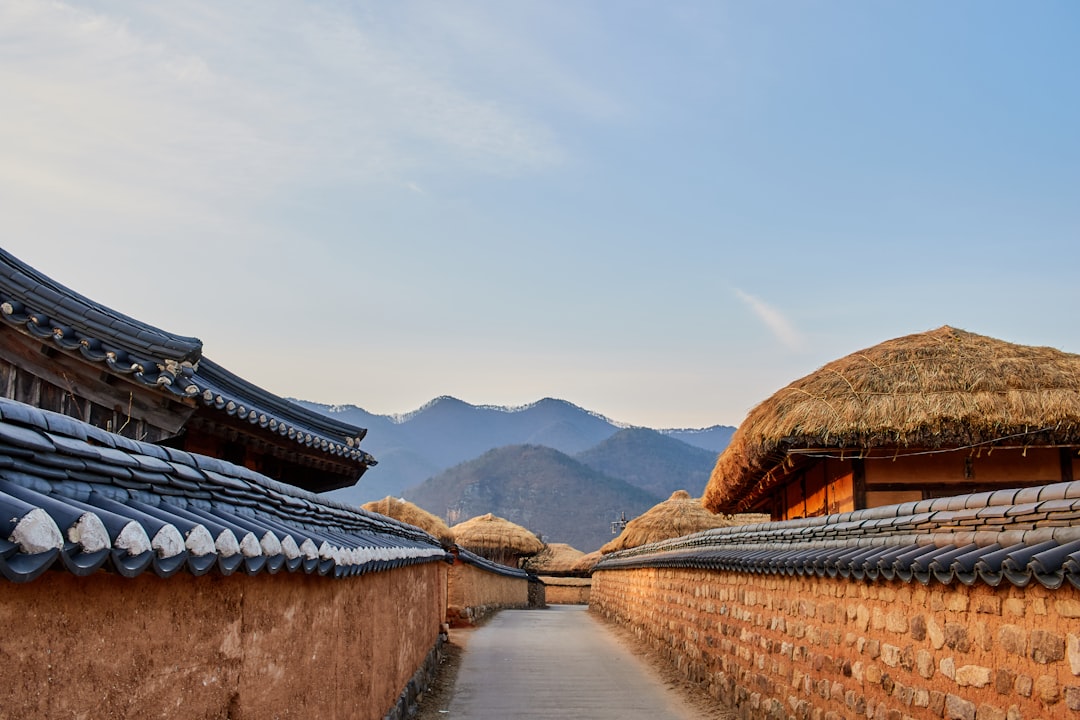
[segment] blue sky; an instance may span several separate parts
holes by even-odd
[[[277,394],[392,413],[408,411],[443,393],[477,404],[521,405],[549,396],[563,398],[619,421],[655,427],[736,426],[755,403],[830,360],[887,339],[948,324],[1006,340],[1080,352],[1080,43],[1080,6],[1067,2],[327,2],[7,2],[0,6],[0,231],[5,249],[87,296],[164,329],[202,338],[208,356]]]

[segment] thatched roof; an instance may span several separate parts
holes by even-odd
[[[444,547],[448,547],[455,542],[454,535],[446,524],[438,517],[410,502],[388,496],[381,500],[365,503],[362,507],[366,510],[384,515],[418,527],[435,537]]]
[[[535,571],[539,573],[555,573],[572,572],[576,563],[586,554],[565,543],[548,543],[541,552],[529,559],[523,564],[525,569]]]
[[[882,448],[949,448],[984,444],[1031,445],[1080,443],[1080,356],[1050,348],[1018,345],[945,326],[934,330],[891,340],[832,362],[787,386],[752,409],[717,462],[702,500],[706,507],[715,511],[734,509],[742,495],[759,483],[793,450],[822,449],[858,452]]]
[[[592,572],[596,564],[601,560],[603,556],[600,550],[596,550],[582,556],[573,566],[571,570],[576,573],[588,574]]]
[[[505,519],[489,513],[455,525],[451,529],[458,544],[480,554],[484,551],[503,551],[518,555],[533,555],[543,550],[544,546],[534,533]]]
[[[692,498],[686,490],[678,490],[673,493],[669,499],[658,504],[640,516],[628,522],[620,535],[603,546],[599,551],[604,554],[636,547],[650,543],[680,537],[704,530],[743,524],[748,521],[722,515],[714,514],[702,506],[699,499]],[[759,516],[754,516],[754,522],[760,521]]]

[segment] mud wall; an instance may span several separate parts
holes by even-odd
[[[1080,592],[1068,584],[1052,592],[1040,586],[929,585],[745,574],[697,569],[647,569],[595,571],[591,599],[592,610],[627,626],[657,649],[689,679],[706,684],[712,694],[738,709],[739,718],[838,720],[842,718],[984,720],[1023,720],[1080,717]]]
[[[527,579],[507,576],[487,571],[464,562],[456,562],[450,569],[447,587],[447,620],[453,626],[474,624],[496,610],[503,608],[524,608],[529,606],[529,583]]]
[[[194,577],[183,573],[165,580],[147,573],[131,580],[103,572],[84,579],[56,571],[24,585],[0,583],[0,624],[5,630],[0,648],[0,706],[5,717],[46,718],[164,718],[240,720],[384,718],[439,639],[446,564],[430,563],[342,580],[289,573]]]
[[[591,580],[584,578],[568,578],[541,576],[540,580],[545,584],[546,602],[550,604],[588,604],[591,585]]]

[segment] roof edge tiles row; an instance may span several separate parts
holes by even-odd
[[[214,571],[224,574],[289,571],[343,577],[420,563],[452,560],[434,537],[409,524],[323,498],[218,459],[131,440],[66,416],[0,398],[0,542],[0,574],[14,582],[29,582],[54,566],[84,576],[104,568],[130,578],[150,570],[163,578],[185,570],[195,576]]]
[[[196,368],[193,379],[205,405],[296,440],[306,446],[319,448],[325,452],[374,466],[378,462],[369,454],[359,449],[359,445],[366,434],[366,429],[338,421],[275,395],[241,378],[205,356]]]
[[[651,567],[687,567],[752,573],[813,575],[867,580],[886,579],[972,583],[979,581],[995,586],[1005,580],[1021,588],[1034,581],[1052,590],[1067,582],[1080,589],[1080,481],[985,493],[971,494],[803,519],[714,529],[606,555],[595,567],[599,570]]]
[[[459,561],[485,571],[504,576],[525,580],[532,580],[536,576],[525,570],[500,564],[470,551],[460,546],[456,546],[456,554]]]
[[[50,340],[63,350],[78,351],[88,360],[106,364],[113,372],[133,377],[146,385],[163,386],[176,394],[189,395],[197,392],[190,380],[193,365],[201,358],[202,342],[198,338],[176,335],[142,322],[97,303],[43,275],[0,248],[0,318],[39,339]]]

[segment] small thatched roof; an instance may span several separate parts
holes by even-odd
[[[451,528],[457,543],[461,546],[481,554],[485,551],[502,551],[521,556],[538,554],[545,546],[530,530],[489,513],[457,524]]]
[[[573,566],[571,570],[576,573],[588,574],[592,572],[596,564],[601,560],[603,556],[600,550],[596,550],[582,556]]]
[[[744,523],[727,516],[714,514],[702,506],[699,499],[692,498],[686,490],[678,490],[673,493],[669,499],[658,504],[640,516],[629,521],[619,536],[606,544],[599,551],[605,554],[664,540],[680,537],[704,530],[720,527],[727,527]]]
[[[996,443],[1020,446],[1080,443],[1080,356],[1050,348],[1018,345],[945,326],[935,330],[894,339],[832,362],[787,386],[751,410],[718,460],[703,497],[703,505],[715,511],[736,509],[739,499],[768,475],[792,450],[823,449],[858,452],[882,448],[944,448]]]
[[[526,561],[523,565],[525,569],[535,571],[540,574],[547,573],[559,573],[572,572],[576,563],[586,554],[565,543],[548,543],[541,552]]]
[[[366,510],[384,515],[418,527],[435,537],[444,547],[448,547],[455,542],[454,535],[446,524],[438,517],[412,503],[399,498],[388,496],[381,500],[365,503],[362,507]]]

